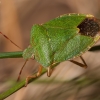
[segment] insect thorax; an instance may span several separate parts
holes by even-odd
[[[93,17],[87,17],[87,15],[81,14],[71,14],[69,15],[64,15],[54,19],[44,24],[40,25],[34,25],[32,28],[31,33],[31,37],[30,42],[31,48],[26,49],[23,54],[23,57],[26,59],[30,58],[33,54],[34,53],[35,58],[42,66],[46,67],[50,66],[54,63],[59,63],[66,60],[72,59],[75,57],[79,56],[84,52],[85,52],[95,43],[94,39],[95,39],[95,35],[100,31],[100,29],[98,21]],[[94,38],[90,38],[93,37],[94,37]],[[97,39],[96,40],[97,42]]]

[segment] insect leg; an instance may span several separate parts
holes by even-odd
[[[87,67],[88,67],[85,61],[81,55],[80,57],[87,69]]]
[[[52,70],[50,66],[49,66],[47,70],[47,76],[50,77],[52,73],[53,70]]]
[[[30,79],[38,77],[41,75],[42,69],[43,68],[40,64],[38,71],[35,75],[32,75],[27,77],[26,80],[25,86],[27,86],[28,83]]]
[[[26,64],[26,62],[29,60],[26,60],[24,64],[20,70],[17,80],[18,82],[20,79],[20,77],[23,69]]]
[[[73,60],[71,60],[69,61],[81,67],[87,68],[87,65],[85,61],[81,55],[80,57],[81,59],[84,64],[78,62]]]

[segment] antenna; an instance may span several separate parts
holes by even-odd
[[[11,40],[5,35],[1,32],[0,33],[2,36],[3,36],[12,43],[20,49],[22,50],[22,48],[20,47],[15,43]]]
[[[20,78],[22,71],[26,64],[26,62],[29,60],[26,60],[23,65],[21,69],[20,70],[17,80],[18,82],[20,79]]]

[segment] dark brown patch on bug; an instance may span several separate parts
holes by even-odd
[[[98,35],[98,33],[100,30],[99,20],[98,20],[93,17],[94,18],[87,18],[79,25],[78,26],[79,30],[80,28],[80,32],[79,33],[86,36],[89,36],[94,37],[97,33]]]

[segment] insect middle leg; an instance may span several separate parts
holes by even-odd
[[[25,86],[27,86],[28,83],[30,79],[38,77],[41,75],[42,69],[43,67],[40,65],[37,73],[33,75],[27,77],[26,80]]]
[[[53,69],[51,69],[50,65],[47,70],[47,76],[50,77],[53,71]]]
[[[88,67],[85,61],[81,55],[80,57],[81,59],[84,64],[78,62],[73,60],[71,60],[69,61],[81,67],[86,68]]]

